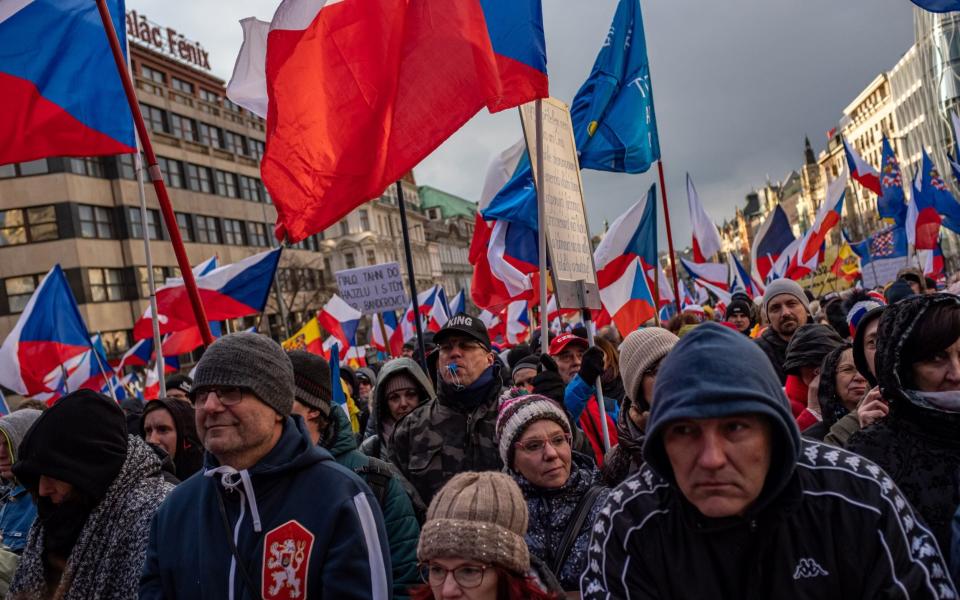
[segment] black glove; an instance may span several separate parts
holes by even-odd
[[[559,373],[555,361],[548,355],[541,355],[540,360],[540,371],[536,377],[531,382],[534,387],[533,393],[545,396],[554,400],[563,405],[565,390],[565,386]]]
[[[598,347],[594,346],[589,348],[582,356],[579,374],[584,381],[590,385],[595,385],[598,377],[604,373],[604,352]]]

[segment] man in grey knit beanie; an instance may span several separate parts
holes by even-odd
[[[260,334],[241,332],[221,337],[204,352],[196,367],[191,397],[195,407],[197,429],[205,448],[223,464],[228,464],[237,469],[249,468],[270,450],[280,437],[284,423],[291,413],[295,393],[293,368],[290,358],[276,342]]]
[[[777,374],[782,385],[786,382],[786,373],[784,366],[787,346],[797,329],[809,322],[810,316],[809,301],[802,287],[795,281],[783,278],[772,281],[766,288],[762,306],[762,316],[769,325],[756,340],[757,345],[764,351]]]

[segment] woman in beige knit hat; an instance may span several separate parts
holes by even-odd
[[[524,538],[528,517],[525,501],[515,482],[506,474],[495,472],[465,472],[455,476],[440,489],[431,501],[417,548],[424,585],[411,589],[411,600],[467,599],[472,600],[555,600],[558,594],[545,591],[546,586],[531,571],[530,556]]]

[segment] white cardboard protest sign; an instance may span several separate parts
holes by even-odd
[[[399,263],[391,262],[365,267],[343,270],[335,273],[340,295],[349,305],[367,315],[394,310],[405,310],[408,302],[403,283]]]

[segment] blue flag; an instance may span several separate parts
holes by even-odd
[[[883,218],[892,219],[896,226],[904,226],[906,218],[907,208],[902,182],[902,173],[898,161],[888,140],[885,136],[882,142],[882,154],[880,180],[881,184],[881,193],[877,201],[878,214]]]
[[[340,355],[339,344],[335,343],[331,349],[330,362],[333,403],[340,407],[346,412],[347,410],[346,403],[346,399],[340,379]]]
[[[614,172],[639,173],[647,171],[653,162],[661,157],[653,104],[650,76],[639,0],[620,0],[610,31],[596,60],[592,72],[574,99],[571,109],[571,117],[582,168]],[[511,178],[481,213],[485,220],[500,220],[523,226],[534,239],[538,230],[536,193],[529,155],[525,151]]]
[[[644,173],[660,156],[660,151],[642,14],[639,0],[620,0],[612,24],[589,77],[575,97],[571,110],[577,147],[579,151],[581,168],[615,172]]]
[[[960,0],[912,0],[913,3],[927,11],[941,13],[955,11],[960,11]]]

